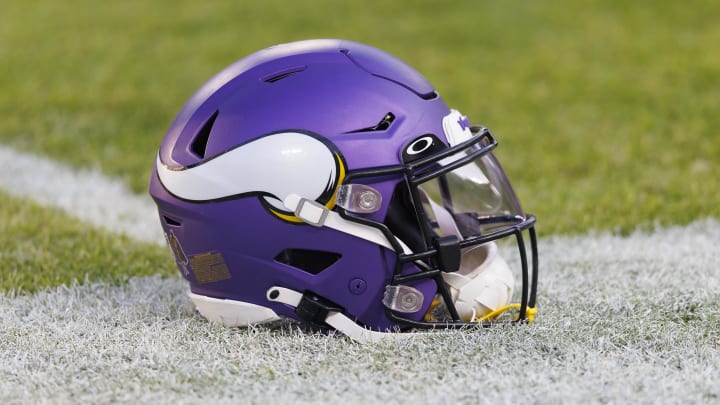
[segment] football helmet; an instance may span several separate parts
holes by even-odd
[[[214,76],[190,98],[170,126],[162,142],[148,188],[158,208],[161,225],[182,276],[190,283],[189,295],[202,317],[230,326],[244,326],[290,317],[330,330],[335,329],[359,341],[376,341],[410,328],[486,326],[498,323],[532,320],[535,313],[538,260],[534,216],[525,213],[492,150],[498,145],[488,128],[473,125],[457,110],[449,109],[434,87],[418,72],[399,59],[373,47],[345,40],[309,40],[274,46],[245,57]],[[503,257],[515,251],[519,259],[505,261]]]

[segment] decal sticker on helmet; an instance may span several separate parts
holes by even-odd
[[[435,135],[428,133],[417,138],[410,142],[404,149],[402,153],[402,159],[405,164],[433,154],[445,148],[445,144],[438,139]]]
[[[461,114],[459,111],[452,109],[449,114],[444,117],[442,123],[446,137],[451,147],[470,139],[473,135],[470,129],[470,123],[467,117]]]
[[[283,204],[283,200],[290,194],[295,194],[307,199],[315,201],[330,208],[334,205],[334,195],[345,174],[345,169],[342,157],[329,142],[321,140],[320,136],[305,132],[279,132],[262,137],[207,160],[197,165],[176,170],[170,168],[163,164],[158,155],[156,163],[159,179],[167,191],[179,198],[189,201],[202,202],[251,196],[259,196],[266,207],[277,216],[285,220],[300,222]]]
[[[180,244],[173,231],[168,232],[170,233],[165,233],[165,237],[177,264],[181,269],[184,275],[188,275],[187,264],[188,264],[188,260]]]
[[[416,155],[421,153],[425,151],[430,148],[433,144],[433,139],[429,136],[424,136],[414,141],[407,147],[406,152],[409,155]]]
[[[190,260],[190,266],[199,284],[204,284],[228,279],[232,278],[223,256],[218,252],[208,252],[193,256]]]

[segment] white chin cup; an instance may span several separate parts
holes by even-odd
[[[493,241],[485,244],[466,249],[462,254],[460,268],[457,272],[443,273],[443,279],[450,288],[454,303],[460,317],[464,321],[474,321],[489,313],[510,303],[514,286],[514,278],[507,264],[499,254],[497,246]]]
[[[189,291],[188,294],[195,305],[198,312],[209,321],[214,322],[230,327],[234,327],[238,326],[243,327],[256,324],[274,321],[280,319],[274,311],[269,308],[250,303],[226,299],[221,299],[195,294]]]

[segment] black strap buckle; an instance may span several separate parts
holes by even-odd
[[[437,256],[439,266],[442,271],[447,272],[455,272],[459,270],[461,259],[461,251],[459,245],[459,239],[454,235],[447,235],[449,236],[439,237],[434,239],[433,244],[438,253]]]
[[[301,319],[319,325],[326,326],[325,319],[327,318],[329,311],[340,312],[344,310],[339,306],[330,301],[306,291],[303,295],[295,310],[295,312]]]

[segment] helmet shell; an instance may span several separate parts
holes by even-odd
[[[414,69],[397,58],[375,48],[350,41],[329,39],[303,41],[271,47],[241,59],[213,77],[190,98],[170,126],[160,146],[158,163],[172,170],[185,170],[202,164],[272,134],[292,132],[307,134],[322,141],[337,159],[340,167],[337,177],[328,183],[335,189],[342,181],[342,175],[356,170],[402,164],[402,152],[411,141],[424,134],[432,134],[447,145],[441,120],[450,110],[428,81]],[[386,317],[382,301],[384,290],[392,276],[397,257],[395,252],[354,236],[325,227],[314,227],[277,214],[268,203],[269,193],[261,189],[241,195],[207,201],[190,201],[174,194],[161,183],[156,166],[151,177],[149,190],[158,207],[161,223],[175,255],[181,274],[189,281],[191,290],[195,294],[246,302],[270,308],[278,314],[297,318],[292,307],[267,300],[266,291],[272,286],[282,286],[302,292],[309,291],[341,306],[346,314],[366,326],[379,330],[401,326]],[[365,217],[383,223],[394,190],[404,179],[399,175],[379,178],[371,184],[383,197],[381,208]],[[267,161],[259,157],[244,163],[245,170],[232,174],[238,183],[247,182],[266,168]],[[429,307],[437,287],[431,280],[424,280],[412,285],[423,293],[426,302],[412,318],[421,319]],[[332,208],[334,193],[330,193],[317,202]],[[405,272],[420,271],[412,264],[405,264]],[[379,125],[389,114],[393,116],[389,125]]]

